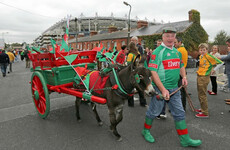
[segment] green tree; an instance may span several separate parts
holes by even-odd
[[[219,31],[215,37],[213,44],[216,45],[226,45],[226,43],[225,43],[228,38],[230,38],[230,36],[227,35],[227,32],[223,31],[225,30],[220,30],[222,31]]]

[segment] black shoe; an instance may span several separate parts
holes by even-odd
[[[140,104],[140,106],[145,107],[148,105],[146,104]]]
[[[10,72],[11,71],[8,71],[8,75]]]

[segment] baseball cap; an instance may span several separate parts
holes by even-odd
[[[163,33],[176,33],[176,29],[173,27],[164,27],[163,29]]]

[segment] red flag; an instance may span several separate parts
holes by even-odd
[[[100,52],[101,50],[101,48],[100,47],[96,47],[92,49],[92,50]]]

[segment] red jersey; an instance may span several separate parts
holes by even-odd
[[[124,50],[120,50],[118,54],[114,57],[115,62],[120,64],[124,64],[126,56],[125,58],[125,54]]]

